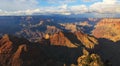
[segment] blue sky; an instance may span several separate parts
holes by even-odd
[[[58,2],[57,1],[53,3],[52,2],[49,2],[53,0],[50,0],[48,1],[48,0],[39,0],[39,4],[40,6],[55,6],[58,5],[58,6],[62,4],[68,4],[69,6],[72,6],[72,5],[80,5],[80,4],[83,4],[87,6],[90,6],[92,4],[96,2],[102,2],[102,0],[86,0],[86,1],[85,0],[71,0],[71,2],[70,1],[66,2],[63,0],[63,2],[61,1],[62,3],[59,3],[60,1],[58,0]],[[54,0],[53,1],[54,1]]]
[[[22,14],[31,15],[36,13],[41,14],[62,14],[66,15],[75,14],[93,13],[102,14],[120,14],[120,0],[0,0],[0,15],[24,15]]]

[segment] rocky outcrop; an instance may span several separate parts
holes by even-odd
[[[24,61],[20,58],[22,54],[23,56],[24,52],[27,52],[27,46],[23,44],[24,45],[20,45],[17,50],[13,55],[13,57],[11,61],[13,62],[11,62],[12,66],[22,66],[23,62]]]
[[[94,48],[94,46],[98,44],[98,42],[96,38],[87,34],[85,34],[79,31],[78,31],[76,32],[75,33],[75,34],[77,37],[80,42],[81,40],[81,42],[85,47],[90,48]]]
[[[51,45],[66,46],[69,47],[78,47],[72,43],[64,34],[63,32],[58,32],[60,33],[57,33],[50,37],[50,41]]]
[[[120,40],[120,33],[119,35],[120,31],[119,32],[120,27],[119,24],[120,26],[120,19],[112,19],[108,18],[110,19],[103,19],[96,24],[98,25],[96,25],[94,30],[92,32],[93,35],[98,38],[104,38],[109,39],[115,42],[119,40]]]
[[[51,26],[47,25],[47,28],[45,32],[48,33],[52,34],[57,33],[62,30],[60,30],[60,29],[55,26]]]
[[[93,25],[89,24],[90,23],[86,21],[84,22],[80,22],[80,24],[78,25],[82,26],[86,26],[91,27]]]
[[[0,41],[0,51],[1,55],[3,53],[8,53],[12,50],[11,46],[12,48],[12,43],[9,38],[8,35],[4,35]]]
[[[31,66],[36,65],[34,66],[38,65],[41,66],[41,65],[43,66],[45,62],[45,59],[48,57],[44,55],[43,50],[42,52],[40,48],[39,50],[39,46],[37,47],[34,45],[33,45],[26,40],[26,39],[14,37],[15,36],[5,35],[0,39],[0,66]]]
[[[89,54],[89,52],[87,50],[83,49],[83,55],[78,58],[77,63],[78,61],[78,66],[104,66],[103,62],[101,60],[100,56],[96,54]]]
[[[34,22],[36,23],[32,22],[32,21],[30,17],[26,18],[27,20],[24,21],[20,23],[22,24],[20,24],[22,28],[21,31],[17,32],[16,35],[18,36],[22,36],[26,38],[30,41],[32,42],[36,42],[43,38],[44,37],[46,33],[53,34],[63,30],[60,29],[62,29],[62,25],[61,27],[58,23],[51,22],[50,20],[41,20],[38,22]]]
[[[77,25],[73,23],[69,23],[65,24],[61,24],[62,27],[63,25],[65,29],[70,31],[73,32],[77,31]]]
[[[11,52],[12,53],[13,53],[12,49],[13,51],[12,47],[12,43],[9,39],[8,35],[4,35],[0,41],[0,64],[3,66],[9,66],[10,64],[10,63],[6,61],[9,61],[12,56]]]
[[[99,44],[98,43],[97,39],[94,37],[87,34],[85,34],[80,31],[77,31],[73,33],[71,32],[63,32],[55,33],[55,34],[50,36],[50,41],[51,45],[65,46],[70,47],[81,47],[86,46],[84,47],[93,49],[95,45]],[[47,36],[48,38],[48,35]]]
[[[24,29],[19,32],[17,32],[18,37],[19,36],[22,36],[26,38],[27,39],[32,42],[36,42],[44,37],[44,33],[39,31],[33,31],[29,29]]]
[[[21,57],[27,50],[28,49],[27,46],[28,45],[25,45],[29,43],[27,40],[23,39],[19,39],[16,37],[7,35],[6,33],[0,40],[0,62],[1,66],[22,66],[23,62],[22,57]],[[26,43],[26,44],[22,44],[22,43]]]

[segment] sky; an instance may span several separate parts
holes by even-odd
[[[94,14],[120,14],[120,0],[0,0],[0,15],[26,15],[41,14],[58,14],[67,15],[76,14],[74,15],[83,14],[89,13]]]

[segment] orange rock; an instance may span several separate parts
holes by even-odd
[[[74,47],[78,47],[76,46],[72,43],[71,42],[64,34],[65,33],[60,32],[58,33],[57,33],[50,37],[50,41],[52,45],[65,46],[73,48]]]
[[[93,35],[98,38],[104,38],[109,39],[115,42],[119,40],[120,40],[120,19],[101,19],[103,20],[99,21],[95,27],[95,28],[92,32]]]
[[[98,44],[97,38],[96,40],[93,36],[90,36],[79,31],[78,31],[76,32],[75,33],[76,37],[77,35],[78,40],[80,40],[85,47],[90,48],[94,48],[94,46]]]

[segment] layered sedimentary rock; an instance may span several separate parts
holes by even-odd
[[[4,35],[0,40],[0,66],[31,66],[36,65],[34,66],[39,65],[39,66],[41,65],[43,66],[45,62],[45,59],[47,59],[47,55],[46,57],[43,52],[39,49],[39,47],[34,46],[36,45],[31,45],[31,43],[28,43],[30,42],[26,40],[26,39],[14,37],[15,36]]]
[[[60,33],[57,33],[50,37],[50,41],[52,45],[64,46],[71,47],[78,47],[72,43],[69,39],[70,38],[67,38],[63,32],[58,32]]]
[[[88,48],[92,48],[90,49],[94,48],[94,46],[98,44],[98,42],[96,38],[87,34],[85,34],[80,31],[77,31],[73,33],[71,32],[60,32],[50,36],[50,41],[52,45],[64,46],[71,47],[77,47],[82,46],[80,47],[84,46]]]
[[[96,38],[87,34],[81,33],[83,32],[77,31],[79,32],[75,32],[76,35],[79,41],[81,41],[81,42],[85,47],[90,48],[94,48],[94,46],[98,44],[98,42]]]
[[[110,19],[103,19],[96,24],[98,25],[96,25],[94,30],[92,32],[93,35],[98,38],[104,38],[109,39],[115,42],[119,40],[120,40],[120,19],[112,19],[108,18]]]

